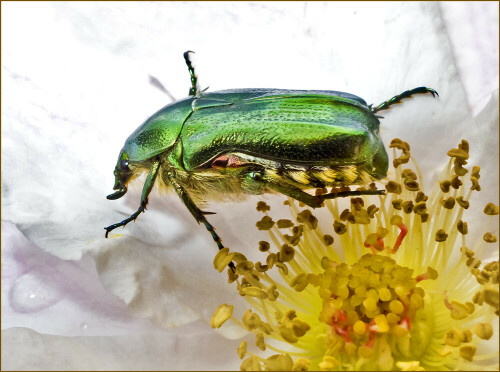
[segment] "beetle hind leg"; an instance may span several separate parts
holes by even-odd
[[[351,190],[335,192],[322,195],[312,195],[292,185],[267,178],[266,183],[268,187],[280,193],[290,197],[309,206],[309,207],[316,208],[322,207],[324,200],[342,197],[369,195],[385,195],[385,190]]]
[[[402,99],[410,98],[414,94],[422,94],[431,93],[433,97],[438,96],[439,98],[439,95],[434,89],[425,87],[418,87],[404,92],[391,98],[390,100],[384,102],[373,108],[372,108],[370,104],[370,111],[375,114],[379,111],[386,110],[392,105],[400,103]]]

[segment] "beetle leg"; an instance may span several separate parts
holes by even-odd
[[[370,104],[370,109],[372,113],[376,113],[380,111],[388,109],[391,105],[395,104],[400,103],[402,99],[409,98],[414,94],[422,94],[431,93],[435,98],[436,94],[439,98],[439,95],[434,89],[425,87],[418,87],[404,92],[391,98],[390,100],[384,102],[373,108],[372,108]]]
[[[154,185],[155,180],[159,170],[160,162],[156,160],[152,165],[149,173],[145,182],[142,192],[141,199],[141,203],[137,211],[128,218],[118,223],[105,227],[106,232],[105,237],[108,237],[109,232],[121,226],[124,226],[130,222],[135,221],[138,216],[145,210],[148,202],[148,197]]]
[[[334,199],[340,197],[344,197],[366,195],[384,195],[386,191],[382,190],[355,190],[343,191],[335,193],[331,193],[322,195],[312,195],[305,192],[298,188],[288,185],[280,183],[269,182],[268,186],[278,192],[301,202],[313,208],[320,208],[323,204],[324,200],[330,199]]]
[[[194,53],[193,51],[187,50],[183,55],[189,71],[191,79],[191,87],[189,91],[189,96],[195,96],[199,93],[197,85],[197,77],[195,73],[194,68],[189,57],[189,53]]]
[[[169,182],[176,192],[198,223],[203,223],[217,245],[220,250],[226,247],[222,243],[221,239],[215,231],[214,227],[207,220],[204,215],[211,214],[215,214],[212,212],[206,212],[199,209],[192,200],[188,193],[186,191],[177,181],[171,172],[167,172],[167,178]],[[230,262],[228,266],[235,272],[235,267],[233,262]]]

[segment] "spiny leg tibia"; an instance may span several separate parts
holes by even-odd
[[[226,247],[222,243],[221,239],[215,231],[214,227],[211,225],[205,217],[206,214],[215,214],[211,212],[206,212],[199,209],[194,203],[189,195],[181,185],[177,181],[171,173],[167,173],[167,178],[170,184],[186,206],[198,223],[203,223],[217,245],[220,250]],[[228,266],[235,272],[235,266],[233,262],[230,262]]]

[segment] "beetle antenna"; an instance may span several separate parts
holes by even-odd
[[[433,97],[438,96],[439,98],[439,94],[434,89],[425,87],[418,87],[404,92],[391,98],[391,99],[382,103],[374,108],[371,107],[372,105],[369,106],[371,112],[375,114],[376,112],[388,109],[391,105],[401,103],[402,99],[410,98],[414,94],[422,94],[431,93]]]
[[[189,53],[194,53],[193,51],[189,50],[183,54],[183,55],[190,74],[191,80],[191,87],[189,91],[189,96],[194,96],[198,94],[197,81],[197,77],[195,73],[194,66],[193,68],[192,63],[189,57]]]

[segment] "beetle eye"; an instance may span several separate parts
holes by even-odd
[[[120,166],[119,164],[120,170],[125,171],[130,171],[129,165],[129,161],[127,160],[122,159],[120,162]]]

